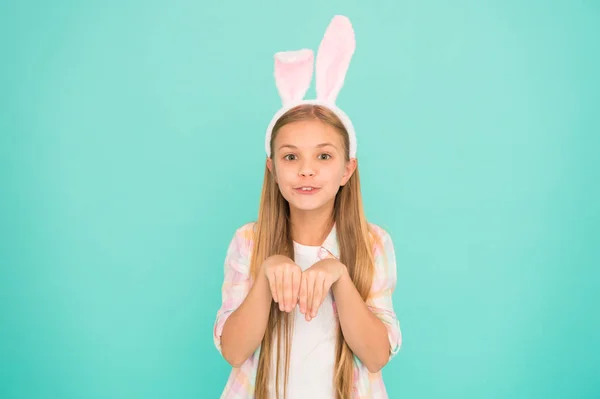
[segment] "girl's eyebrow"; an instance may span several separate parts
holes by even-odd
[[[327,143],[322,143],[315,146],[318,148],[323,148],[321,147],[331,146],[335,148],[337,148],[333,143],[325,142]],[[284,144],[279,147],[279,150],[286,147],[292,149],[297,149],[299,148],[291,144]]]

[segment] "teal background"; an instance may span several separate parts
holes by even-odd
[[[597,1],[257,1],[249,2],[127,1],[4,1],[0,6],[0,399],[99,399],[218,398],[230,369],[213,346],[212,327],[219,304],[224,253],[235,229],[256,217],[264,164],[263,131],[279,103],[273,79],[273,52],[307,47],[316,50],[333,14],[349,15],[356,31],[357,49],[338,103],[357,125],[360,166],[367,217],[390,231],[396,246],[399,284],[393,300],[405,335],[402,350],[383,371],[391,398],[600,398],[600,320],[599,191],[600,5]]]

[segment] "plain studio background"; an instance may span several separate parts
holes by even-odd
[[[306,1],[302,2],[4,1],[0,7],[0,223],[0,398],[5,399],[100,399],[219,398],[230,368],[213,346],[212,328],[220,297],[225,250],[236,228],[256,217],[264,166],[263,131],[280,104],[273,79],[273,53],[282,50],[317,47],[333,14],[347,14],[356,29],[357,49],[338,103],[355,121],[367,217],[390,231],[396,246],[399,279],[394,301],[404,334],[403,350],[383,371],[391,398],[532,398],[599,398],[600,390],[598,365],[600,324],[598,254],[599,182],[600,3],[593,1]]]

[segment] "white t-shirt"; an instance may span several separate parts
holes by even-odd
[[[337,335],[337,323],[332,304],[331,290],[318,310],[317,316],[308,323],[304,316],[299,310],[299,304],[292,312],[295,316],[291,347],[290,365],[288,379],[288,399],[334,399],[333,377],[335,360],[335,347]],[[306,246],[294,242],[295,261],[304,271],[315,263],[320,260],[318,255],[321,246]],[[275,399],[275,382],[276,354],[274,349],[272,357],[270,388],[271,398]],[[280,374],[280,398],[283,398],[284,354],[285,348],[282,342],[281,349],[282,362]],[[273,348],[277,345],[277,339],[275,335]]]

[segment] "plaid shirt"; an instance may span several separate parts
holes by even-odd
[[[242,303],[250,289],[252,282],[249,274],[250,262],[253,245],[253,233],[254,223],[249,223],[237,229],[228,248],[224,268],[224,282],[222,288],[222,304],[217,313],[213,331],[213,337],[216,348],[221,352],[221,344],[220,339],[224,325],[228,317]],[[393,308],[392,295],[397,282],[395,254],[391,236],[378,225],[370,224],[372,232],[379,237],[382,245],[374,246],[375,272],[370,296],[367,302],[368,307],[387,327],[391,350],[390,359],[399,352],[402,339],[400,325]],[[260,350],[260,346],[239,368],[233,368],[220,399],[254,399],[254,386]],[[355,355],[354,360],[354,374],[353,399],[383,399],[388,398],[381,371],[372,374]],[[319,257],[321,259],[334,257],[339,259],[340,255],[335,226],[321,246]]]

